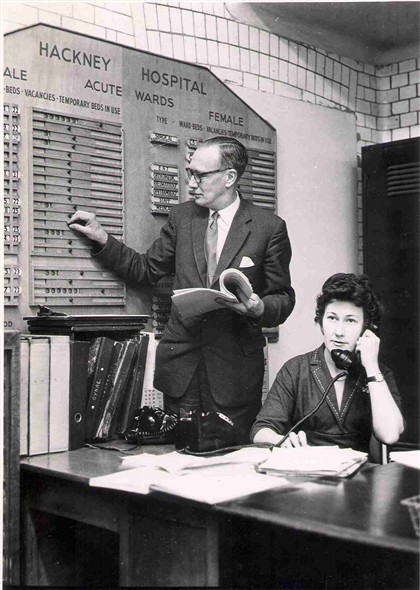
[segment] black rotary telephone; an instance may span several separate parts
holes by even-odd
[[[152,406],[144,406],[138,410],[134,419],[133,426],[124,432],[124,438],[129,442],[135,444],[157,444],[172,443],[174,440],[174,432],[178,422],[178,417],[174,414],[167,412],[160,408]]]
[[[193,452],[213,451],[234,445],[236,431],[232,422],[227,416],[218,412],[202,412],[198,410],[182,413],[181,417],[157,407],[145,406],[138,410],[131,427],[125,431],[123,435],[125,440],[133,444],[163,444],[175,442],[175,448],[179,450],[187,448]]]

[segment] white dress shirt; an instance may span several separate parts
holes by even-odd
[[[217,251],[216,253],[217,261],[219,261],[220,256],[232,223],[234,217],[240,205],[240,199],[237,193],[236,198],[232,204],[223,209],[218,211],[219,215],[217,222],[218,233],[217,236]],[[212,214],[215,210],[209,209],[209,221]]]

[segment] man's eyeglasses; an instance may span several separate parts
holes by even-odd
[[[201,172],[192,171],[191,169],[187,168],[186,167],[187,176],[189,182],[193,177],[198,186],[200,184],[203,178],[212,174],[223,171],[227,170],[230,168],[218,169],[214,170],[199,173]]]

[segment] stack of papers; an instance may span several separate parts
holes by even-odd
[[[396,451],[390,452],[390,460],[394,461],[413,468],[420,469],[420,450],[415,450],[411,451]]]
[[[264,475],[257,473],[254,467],[247,464],[218,467],[213,473],[203,473],[199,471],[183,476],[174,476],[152,483],[151,489],[179,496],[200,502],[212,504],[235,499],[248,495],[272,489],[291,485],[286,479]]]
[[[159,469],[143,467],[122,471],[108,475],[89,479],[89,485],[97,487],[120,490],[141,494],[147,494],[154,490],[209,504],[226,501],[274,488],[291,485],[286,479],[268,476],[257,473],[254,467],[247,464],[230,465],[218,466],[213,472],[197,470],[187,475],[174,475]]]
[[[90,478],[89,485],[95,487],[99,487],[109,489],[113,489],[131,492],[138,494],[148,494],[152,483],[171,476],[167,473],[156,469],[152,467],[150,468],[145,467],[141,468],[123,470],[107,475]]]
[[[210,504],[226,501],[274,488],[291,485],[286,479],[262,475],[256,471],[256,466],[267,459],[270,454],[269,448],[247,448],[221,456],[199,457],[185,455],[175,452],[159,455],[143,454],[135,456],[125,456],[122,460],[123,466],[128,468],[112,474],[89,479],[90,486],[128,491],[140,494],[147,494],[151,491],[159,491]]]
[[[329,446],[325,447],[275,448],[271,450],[267,448],[250,447],[220,456],[194,456],[174,452],[158,455],[144,453],[134,456],[122,456],[122,470],[112,474],[90,479],[89,484],[93,486],[126,491],[141,494],[147,494],[154,490],[209,504],[231,500],[251,494],[275,488],[288,487],[304,487],[312,484],[307,483],[293,484],[282,476],[297,475],[303,477],[346,477],[355,472],[367,459],[367,454],[349,449]]]
[[[155,467],[172,474],[186,474],[193,470],[200,469],[200,471],[220,465],[245,464],[249,464],[254,466],[266,460],[271,456],[271,452],[269,448],[247,447],[240,450],[216,456],[197,456],[180,453],[176,451],[159,455],[155,455],[147,453],[122,457],[122,464],[126,467]]]
[[[367,454],[351,449],[341,449],[336,446],[307,446],[309,447],[291,448],[274,448],[269,458],[258,466],[258,472],[274,475],[313,477],[347,477],[356,471],[363,463],[367,461]]]

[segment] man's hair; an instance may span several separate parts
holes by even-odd
[[[241,177],[248,163],[248,156],[247,151],[244,145],[234,138],[230,138],[222,136],[216,136],[203,141],[198,147],[208,147],[214,145],[218,146],[221,158],[221,167],[232,168],[236,170],[238,179]]]
[[[363,274],[358,276],[352,273],[337,273],[328,278],[322,286],[322,292],[317,296],[315,316],[315,322],[321,324],[325,313],[325,308],[332,300],[349,301],[362,308],[364,312],[364,328],[378,329],[380,324],[383,308],[379,297],[375,292],[369,278]]]

